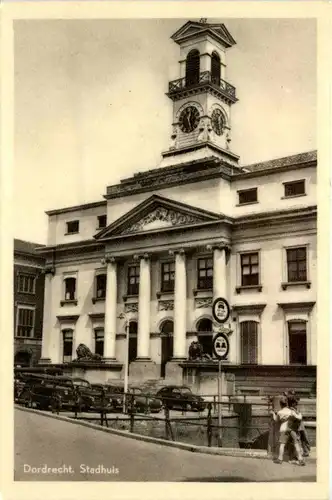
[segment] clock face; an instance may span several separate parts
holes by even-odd
[[[181,113],[179,119],[179,126],[182,131],[186,133],[189,133],[196,129],[200,120],[200,114],[197,108],[193,106],[187,106]]]
[[[224,126],[224,120],[223,115],[220,109],[216,109],[212,112],[211,119],[211,123],[213,131],[218,135],[222,135]]]

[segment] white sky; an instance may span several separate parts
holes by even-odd
[[[67,20],[15,21],[15,114],[14,237],[42,243],[46,243],[47,221],[46,210],[101,200],[107,186],[138,171],[150,169],[158,165],[161,151],[168,149],[172,118],[172,101],[165,96],[169,81],[178,78],[179,47],[169,38],[187,19],[157,20]],[[260,19],[209,19],[208,22],[224,22],[238,44],[227,52],[227,80],[236,87],[239,102],[233,106],[232,127],[232,151],[241,156],[241,163],[246,164],[309,150],[316,149],[316,25],[313,19]]]

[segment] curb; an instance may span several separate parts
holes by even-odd
[[[248,458],[256,458],[268,460],[272,459],[264,450],[243,450],[235,448],[218,448],[194,445],[180,442],[169,441],[162,439],[129,432],[100,426],[100,425],[68,417],[30,408],[23,407],[18,405],[14,405],[14,408],[24,412],[33,413],[46,417],[90,428],[103,432],[141,441],[157,444],[193,452],[212,455]],[[305,460],[308,462],[316,462],[316,457],[309,457]]]

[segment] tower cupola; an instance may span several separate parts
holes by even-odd
[[[209,156],[216,156],[233,165],[237,165],[239,157],[231,152],[231,106],[238,101],[235,87],[227,81],[226,70],[226,51],[236,43],[224,24],[209,24],[206,19],[202,19],[198,22],[188,21],[170,38],[180,46],[179,78],[170,82],[167,95],[173,102],[173,117],[171,141],[169,150],[163,153],[163,164],[170,164],[176,162],[190,160],[189,155],[193,160]]]

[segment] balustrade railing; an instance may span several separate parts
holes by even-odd
[[[169,92],[170,94],[178,92],[182,90],[193,88],[203,84],[209,83],[218,87],[232,98],[236,98],[236,90],[234,86],[222,79],[214,76],[212,74],[210,71],[204,71],[199,74],[199,78],[195,81],[188,81],[185,77],[169,82]]]

